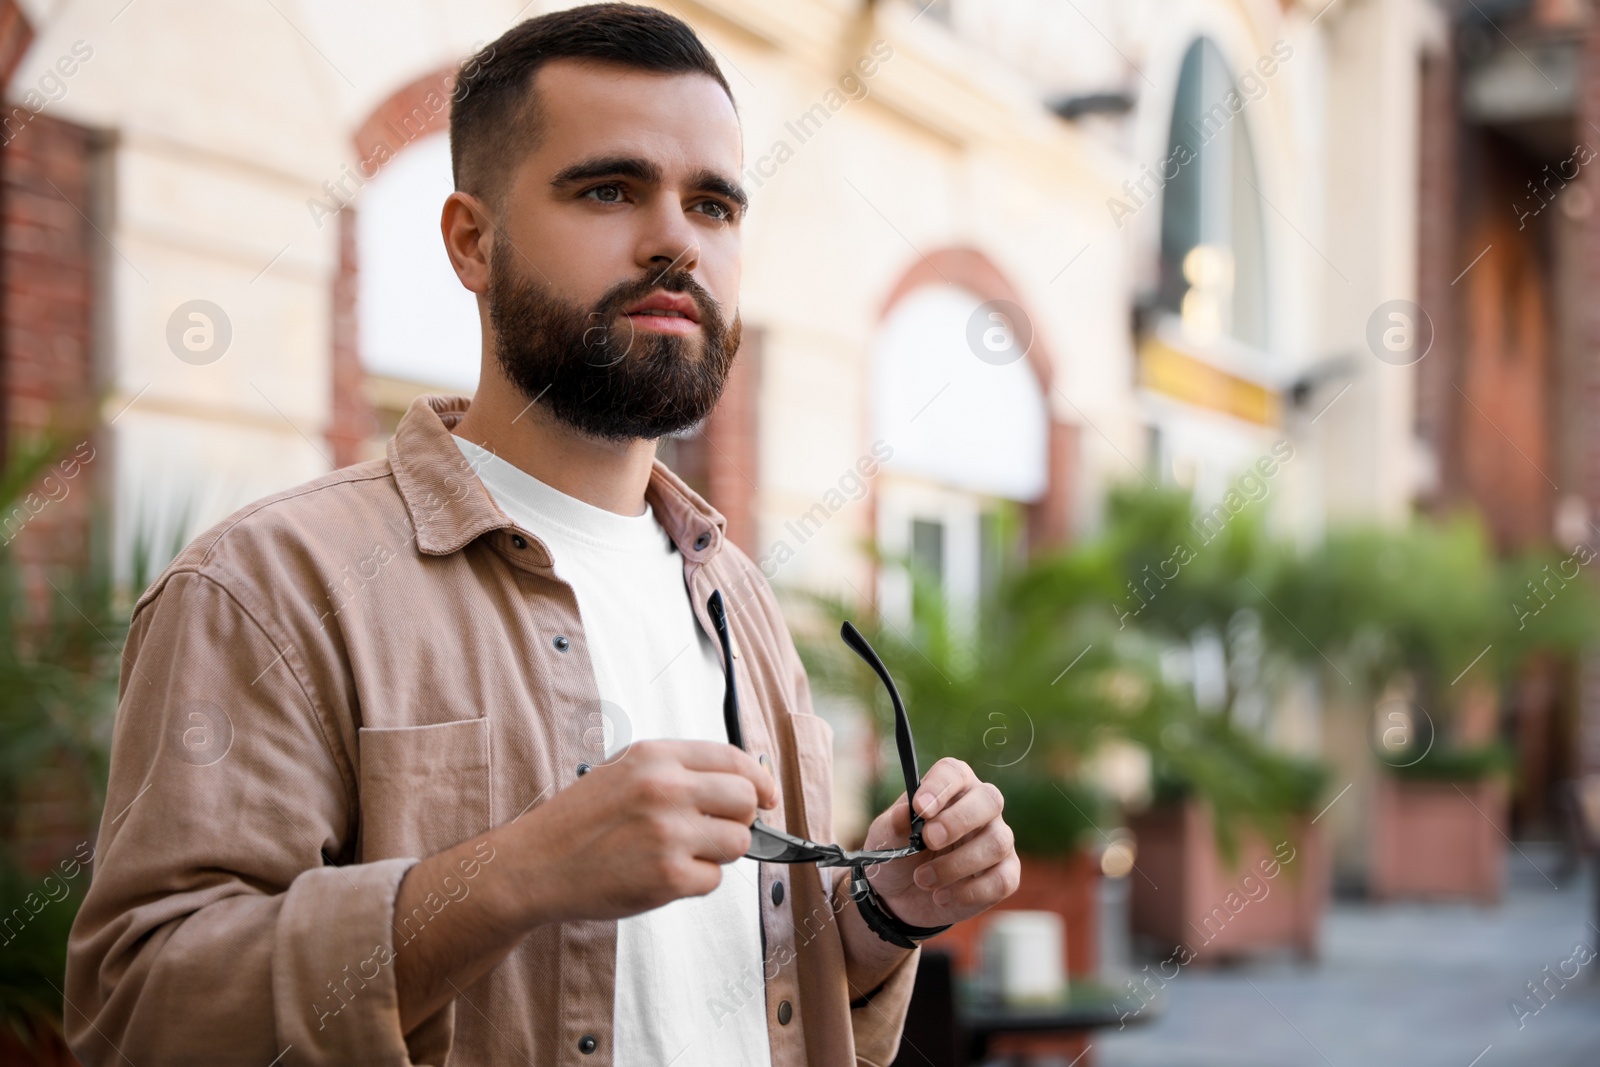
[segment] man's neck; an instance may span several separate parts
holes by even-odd
[[[470,408],[452,432],[502,458],[552,488],[597,507],[630,517],[645,513],[645,494],[656,450],[654,441],[641,439],[625,442],[607,441],[580,433],[551,416],[548,410],[527,401],[519,392],[486,373]]]

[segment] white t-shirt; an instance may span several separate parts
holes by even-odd
[[[725,683],[717,650],[692,613],[680,554],[649,508],[640,516],[623,516],[568,496],[467,440],[454,438],[501,510],[548,546],[557,575],[574,589],[606,722],[606,757],[631,740],[665,738],[728,741],[721,707]],[[742,858],[723,868],[721,885],[707,896],[686,898],[618,922],[614,1023],[615,1063],[618,1067],[729,1065],[764,1067],[770,1063],[764,990],[748,978],[762,973],[758,862]]]

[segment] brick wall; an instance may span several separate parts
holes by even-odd
[[[40,113],[0,148],[0,250],[3,302],[0,306],[0,347],[4,361],[2,400],[8,449],[46,432],[56,434],[69,453],[83,445],[78,457],[95,456],[71,478],[41,484],[34,498],[38,511],[24,503],[25,515],[0,517],[6,539],[22,564],[25,584],[36,598],[49,591],[44,577],[53,566],[79,566],[87,559],[89,518],[103,457],[91,452],[95,373],[92,346],[95,266],[98,240],[86,216],[93,215],[92,132]]]
[[[759,521],[760,433],[759,395],[764,334],[758,327],[744,326],[740,348],[721,397],[715,409],[694,432],[665,440],[658,454],[663,462],[725,517],[728,538],[753,558],[761,557]]]
[[[55,593],[52,583],[65,588],[63,571],[81,571],[89,559],[89,522],[107,464],[93,433],[97,378],[93,349],[95,275],[101,243],[88,219],[95,215],[94,132],[12,104],[0,142],[0,456],[11,456],[20,444],[51,433],[64,448],[64,455],[10,514],[0,515],[0,540],[18,561],[24,594],[41,609]],[[59,755],[50,764],[36,768],[16,809],[10,848],[29,873],[42,874],[92,838],[97,811],[83,792],[84,768]],[[0,0],[0,82],[8,84],[33,35],[14,2]]]
[[[339,260],[331,304],[333,317],[331,370],[332,378],[331,422],[326,435],[332,450],[335,465],[341,467],[361,461],[377,450],[368,446],[377,429],[377,420],[364,390],[364,372],[360,358],[358,295],[359,291],[357,226],[356,209],[352,207],[339,212],[338,221]]]
[[[1550,543],[1556,497],[1579,482],[1580,455],[1596,456],[1594,413],[1600,398],[1592,370],[1600,343],[1600,324],[1589,309],[1587,331],[1568,328],[1574,316],[1564,301],[1583,308],[1600,277],[1600,258],[1589,252],[1589,267],[1574,272],[1570,265],[1583,257],[1562,251],[1568,244],[1600,249],[1599,211],[1580,224],[1569,221],[1567,203],[1520,222],[1514,207],[1523,202],[1539,164],[1517,143],[1461,120],[1461,65],[1452,43],[1423,61],[1420,91],[1418,298],[1435,327],[1432,351],[1417,369],[1416,429],[1433,449],[1439,465],[1439,485],[1421,503],[1438,516],[1463,508],[1478,511],[1502,552]],[[1570,773],[1582,759],[1600,770],[1600,661],[1577,669],[1546,662],[1528,665],[1509,705],[1520,761],[1516,812],[1519,826],[1536,828],[1545,817],[1549,782]],[[1575,128],[1600,117],[1592,30],[1585,95]],[[1592,472],[1584,489],[1593,515],[1600,479]],[[1577,736],[1589,756],[1573,758],[1571,739]],[[1595,173],[1585,172],[1591,196],[1600,199]],[[1571,235],[1573,226],[1587,226],[1587,235]]]
[[[1456,349],[1455,420],[1460,429],[1456,446],[1447,454],[1466,497],[1476,502],[1498,547],[1507,551],[1549,544],[1555,497],[1554,413],[1549,402],[1553,372],[1549,276],[1534,239],[1534,226],[1519,232],[1508,205],[1515,201],[1514,183],[1499,173],[1483,192],[1485,200],[1461,234],[1470,255],[1489,249],[1456,287],[1461,293],[1459,325],[1461,341]]]
[[[1420,84],[1418,224],[1418,301],[1433,322],[1434,339],[1431,351],[1417,368],[1416,431],[1433,449],[1441,464],[1441,482],[1426,504],[1433,504],[1451,495],[1454,470],[1443,469],[1454,447],[1456,394],[1454,387],[1455,290],[1451,283],[1459,273],[1459,251],[1456,233],[1459,107],[1456,64],[1451,49],[1424,59]]]
[[[1072,535],[1074,479],[1072,473],[1077,467],[1081,431],[1079,427],[1062,421],[1052,413],[1049,418],[1047,444],[1049,452],[1047,465],[1048,479],[1044,494],[1027,508],[1027,545],[1032,553],[1062,546]]]
[[[725,516],[728,538],[753,558],[760,557],[758,510],[760,468],[759,429],[759,393],[763,335],[759,329],[747,327],[722,397],[701,431],[706,445],[703,460],[707,500]]]
[[[1593,417],[1600,412],[1600,303],[1592,295],[1600,291],[1600,210],[1591,210],[1583,221],[1582,248],[1580,255],[1584,291],[1591,296],[1583,305],[1584,321],[1580,327],[1577,389],[1582,395],[1582,410],[1592,415],[1580,421],[1576,453],[1580,491],[1592,522],[1600,513],[1600,417]],[[1579,685],[1580,701],[1578,736],[1582,771],[1600,773],[1600,655],[1590,655],[1582,666]],[[1586,34],[1577,105],[1577,129],[1588,130],[1600,121],[1600,20],[1592,20]],[[1589,166],[1582,176],[1592,204],[1600,205],[1600,168]]]

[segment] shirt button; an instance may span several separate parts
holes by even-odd
[[[553,644],[558,652],[564,652],[568,650],[570,646],[570,640],[564,635],[556,635],[553,640]]]
[[[513,544],[518,550],[527,548],[527,540],[518,534],[513,534],[511,538]]]
[[[597,1041],[595,1037],[591,1035],[585,1035],[580,1038],[578,1045],[579,1051],[584,1054],[591,1054],[597,1049]]]
[[[703,550],[708,547],[711,541],[711,534],[703,532],[697,536],[694,544],[695,550]]]
[[[591,765],[586,762],[580,762],[576,768],[576,775],[581,777],[591,770]]]
[[[782,904],[784,897],[784,883],[781,881],[774,881],[771,892],[771,896],[774,904]]]
[[[792,1017],[792,1006],[789,1001],[785,1000],[780,1003],[777,1012],[777,1017],[780,1025],[787,1025],[790,1021]]]

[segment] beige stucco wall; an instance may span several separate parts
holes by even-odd
[[[1148,277],[1159,212],[1147,209],[1119,230],[1104,206],[1123,181],[1163,154],[1178,61],[1196,34],[1209,34],[1240,67],[1286,38],[1297,53],[1247,114],[1259,159],[1274,280],[1274,346],[1289,367],[1358,348],[1369,308],[1411,288],[1416,10],[1415,0],[1351,0],[1312,24],[1319,6],[1211,1],[955,4],[952,29],[907,2],[688,0],[668,7],[690,17],[721,57],[742,110],[751,165],[783,139],[795,152],[754,190],[742,314],[767,328],[761,507],[766,530],[807,510],[867,446],[866,363],[885,294],[922,253],[956,244],[978,247],[1008,275],[1058,364],[1057,414],[1084,427],[1079,511],[1089,523],[1104,485],[1134,475],[1150,413],[1133,389],[1128,314],[1134,290]],[[160,480],[199,496],[203,519],[327,467],[329,287],[336,263],[335,227],[315,224],[305,202],[353,159],[348,134],[391,92],[549,4],[213,4],[189,0],[108,0],[98,4],[30,4],[40,33],[15,82],[24,86],[78,39],[95,49],[51,113],[118,132],[109,165],[112,192],[98,223],[107,240],[108,322],[102,353],[109,411],[123,413],[114,430],[124,499]],[[1308,471],[1296,508],[1312,520],[1329,513],[1399,514],[1408,496],[1410,378],[1366,359],[1353,387],[1308,440],[1341,455]],[[198,296],[221,304],[235,328],[229,353],[198,368],[173,358],[164,336],[171,309]],[[894,52],[867,81],[868,97],[847,102],[803,145],[784,126],[813,107],[876,41]],[[1045,93],[1131,88],[1139,102],[1127,119],[1064,124],[1038,105]],[[865,513],[842,515],[793,564],[797,581],[828,575],[868,529]]]
[[[755,174],[741,311],[765,332],[759,510],[765,543],[814,505],[869,448],[868,363],[886,296],[922,255],[957,245],[978,248],[1009,278],[1057,366],[1052,410],[1081,429],[1074,514],[1089,528],[1107,485],[1141,476],[1148,424],[1172,413],[1135,388],[1130,309],[1151,274],[1160,225],[1155,205],[1119,228],[1106,203],[1165,152],[1179,62],[1197,35],[1211,36],[1237,70],[1286,40],[1295,53],[1246,112],[1259,166],[1272,285],[1271,348],[1284,380],[1335,355],[1351,357],[1350,389],[1323,418],[1290,420],[1300,456],[1278,486],[1281,522],[1308,535],[1333,516],[1402,516],[1411,497],[1411,371],[1378,363],[1364,348],[1365,319],[1381,301],[1411,295],[1415,270],[1416,54],[1428,32],[1425,0],[1342,0],[1338,3],[1229,0],[955,0],[949,26],[910,0],[663,0],[661,7],[690,19],[720,57],[742,113],[749,166],[786,141],[793,156]],[[13,85],[27,86],[79,39],[95,50],[49,113],[116,133],[106,152],[107,198],[84,209],[106,238],[101,364],[122,535],[187,509],[194,529],[261,495],[311,477],[330,466],[330,288],[337,267],[336,229],[306,207],[354,159],[351,132],[400,86],[458,60],[513,22],[556,5],[518,0],[220,4],[204,0],[29,1],[38,36]],[[867,503],[848,503],[778,574],[780,584],[868,589],[859,543],[872,529]],[[174,308],[199,297],[222,306],[234,332],[227,354],[201,367],[176,359],[165,338]],[[864,98],[843,103],[803,145],[786,126],[821,102],[860,56],[879,56]],[[1040,105],[1045,96],[1127,89],[1137,101],[1126,117],[1062,122]],[[1219,439],[1264,449],[1281,432],[1195,417]]]

